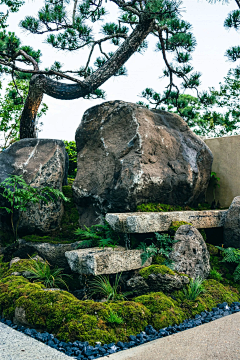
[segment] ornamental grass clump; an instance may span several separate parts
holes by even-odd
[[[190,300],[195,301],[198,296],[206,291],[203,285],[202,284],[204,280],[202,278],[198,277],[194,278],[196,279],[190,279],[189,285],[185,288],[183,290],[185,296],[187,300]]]
[[[62,276],[70,277],[71,279],[71,276],[67,274],[62,274],[62,268],[57,268],[51,269],[50,265],[47,261],[43,261],[45,262],[38,260],[39,261],[34,261],[27,266],[26,269],[30,274],[28,278],[34,281],[32,282],[42,282],[46,288],[53,288],[62,285],[68,289],[68,287],[67,283],[63,280]]]
[[[95,279],[90,282],[90,296],[99,295],[104,297],[108,300],[122,300],[132,293],[133,292],[120,293],[120,287],[119,283],[121,278],[121,273],[118,275],[117,273],[113,284],[111,284],[111,283],[108,276],[106,276],[100,275],[95,277]]]

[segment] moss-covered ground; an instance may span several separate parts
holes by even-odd
[[[15,309],[21,307],[25,312],[25,321],[39,330],[51,332],[63,341],[88,341],[91,345],[98,341],[108,343],[120,341],[127,341],[129,335],[135,335],[142,331],[146,325],[151,324],[157,329],[180,323],[185,319],[193,317],[204,310],[208,310],[225,301],[231,303],[240,299],[239,291],[240,285],[233,282],[232,269],[227,265],[221,262],[222,256],[218,249],[212,245],[208,245],[211,256],[211,265],[223,275],[223,280],[207,279],[203,284],[206,290],[193,301],[187,300],[183,290],[175,291],[170,294],[160,292],[152,293],[136,297],[132,294],[129,301],[108,301],[104,303],[95,302],[91,300],[81,301],[68,292],[63,290],[49,291],[44,291],[44,285],[40,283],[33,283],[21,276],[15,276],[10,274],[25,270],[30,260],[22,260],[14,264],[9,270],[9,263],[4,263],[0,257],[0,313],[7,318],[12,319],[15,315]],[[154,260],[155,264],[140,270],[140,274],[145,278],[151,273],[164,273],[173,274],[172,270],[161,264],[165,259],[159,255]],[[109,322],[109,317],[112,312],[124,320],[121,324]]]

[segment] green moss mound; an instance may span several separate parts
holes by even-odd
[[[157,255],[153,257],[152,262],[152,264],[163,265],[164,263],[167,259],[167,258],[160,254],[157,254]]]
[[[139,212],[163,212],[182,211],[193,211],[210,210],[211,206],[208,204],[207,203],[203,204],[199,204],[198,207],[192,208],[194,207],[185,206],[173,205],[157,203],[148,203],[144,204],[138,205],[136,211]]]
[[[149,323],[150,313],[148,309],[142,304],[131,301],[126,301],[114,303],[97,303],[93,301],[81,301],[77,299],[71,294],[65,291],[45,291],[43,285],[38,283],[32,283],[20,276],[10,276],[1,280],[0,287],[0,311],[5,317],[13,319],[16,307],[24,309],[26,316],[26,321],[35,328],[53,333],[61,340],[68,341],[80,340],[81,341],[88,341],[91,345],[98,341],[107,342],[120,341],[127,341],[130,334],[138,334]],[[123,318],[123,323],[119,325],[107,323],[110,315],[110,311],[114,311],[119,316]]]
[[[146,279],[147,279],[150,274],[163,274],[175,275],[174,271],[167,267],[168,266],[162,265],[151,265],[149,266],[144,268],[139,271],[139,275]]]
[[[158,330],[165,327],[176,324],[180,324],[186,317],[185,313],[182,310],[178,305],[176,301],[175,301],[170,297],[166,296],[163,292],[158,292],[156,293],[152,293],[145,295],[140,296],[134,299],[137,302],[142,304],[150,311],[151,315],[150,319],[150,323],[154,328]]]

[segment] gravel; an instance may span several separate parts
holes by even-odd
[[[67,355],[79,360],[92,360],[124,350],[164,337],[189,329],[193,328],[198,326],[235,313],[240,312],[240,302],[233,302],[230,306],[225,302],[221,304],[219,304],[210,311],[204,311],[200,314],[196,315],[194,319],[188,319],[179,325],[175,325],[164,328],[158,331],[151,326],[153,325],[148,325],[141,333],[135,336],[130,334],[128,342],[120,342],[101,345],[101,343],[96,343],[95,346],[90,346],[88,342],[75,341],[74,343],[69,342],[67,343],[59,340],[47,332],[39,333],[35,329],[31,329],[21,326],[14,325],[11,321],[0,317],[1,322],[21,332],[26,335],[47,345],[53,349],[57,350]],[[5,359],[12,359],[10,357]],[[34,359],[38,359],[35,356]]]

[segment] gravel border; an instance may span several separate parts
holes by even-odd
[[[129,342],[120,342],[101,345],[100,341],[94,346],[90,346],[88,342],[75,341],[74,343],[69,342],[67,343],[59,340],[51,334],[47,332],[40,333],[35,330],[13,324],[12,321],[0,318],[0,321],[14,329],[19,331],[49,346],[54,349],[64,353],[65,355],[70,356],[78,360],[92,360],[124,350],[164,337],[189,329],[193,328],[198,326],[235,313],[240,312],[240,302],[233,302],[229,307],[226,301],[225,303],[219,304],[210,311],[204,311],[197,315],[192,319],[186,319],[179,325],[175,325],[164,328],[158,331],[153,328],[152,325],[148,325],[141,333],[135,336],[131,335],[129,337]]]

